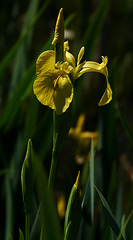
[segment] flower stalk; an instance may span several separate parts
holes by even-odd
[[[69,46],[68,41],[64,42],[64,25],[63,8],[61,8],[59,12],[55,28],[55,32],[54,37],[52,44],[54,45],[54,50],[49,50],[41,53],[37,60],[36,65],[36,69],[37,77],[33,85],[33,89],[35,94],[40,102],[44,105],[49,106],[53,111],[53,144],[52,159],[49,177],[48,185],[53,187],[55,174],[58,162],[58,157],[65,139],[68,133],[72,123],[76,109],[75,82],[82,74],[90,72],[96,72],[100,73],[104,75],[106,79],[107,86],[103,95],[99,102],[99,106],[105,105],[111,101],[112,97],[112,91],[109,83],[108,76],[108,70],[107,65],[108,59],[106,56],[101,58],[103,62],[99,63],[91,61],[82,61],[85,50],[83,46],[79,52],[77,62],[73,55],[69,51]]]
[[[55,51],[55,64],[59,62],[63,62],[64,58],[64,21],[63,12],[63,8],[61,8],[59,12],[55,28],[55,33],[54,38],[52,44],[54,45]],[[50,170],[49,176],[48,185],[50,188],[53,188],[56,171],[58,163],[59,152],[56,151],[56,117],[56,113],[54,109],[53,112],[53,143],[52,158]]]
[[[30,215],[32,202],[33,194],[33,177],[32,168],[33,154],[32,143],[30,139],[28,142],[26,155],[24,161],[24,162],[22,167],[21,176],[22,194],[23,198],[25,214],[25,238],[26,240],[30,240]]]
[[[25,213],[25,238],[26,240],[30,240],[30,213],[28,212],[29,213]]]
[[[81,219],[81,204],[80,200],[79,185],[80,172],[78,172],[78,176],[77,176],[75,184],[73,186],[68,200],[66,212],[64,226],[64,240],[76,240],[78,232]]]

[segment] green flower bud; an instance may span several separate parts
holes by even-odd
[[[64,230],[64,240],[76,240],[79,228],[81,217],[81,205],[80,201],[79,186],[79,180],[80,172],[79,172],[75,183],[72,188],[69,198],[67,206],[65,219]]]
[[[30,212],[31,208],[32,199],[33,195],[33,179],[32,166],[33,152],[32,143],[31,139],[29,139],[27,147],[27,150],[25,158],[23,164],[21,172],[21,177],[22,193],[24,205],[24,209],[26,213]]]

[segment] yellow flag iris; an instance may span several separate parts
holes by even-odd
[[[102,57],[102,63],[99,63],[91,61],[87,61],[81,62],[85,50],[83,46],[78,54],[77,65],[75,59],[73,55],[69,51],[69,47],[68,42],[64,42],[64,63],[57,62],[55,65],[55,51],[51,50],[43,52],[38,58],[36,64],[36,69],[37,77],[34,83],[33,88],[35,94],[38,100],[44,105],[46,105],[55,110],[57,115],[61,114],[67,110],[73,98],[74,81],[78,78],[83,74],[89,72],[97,72],[101,73],[106,76],[107,87],[99,103],[100,106],[104,105],[110,102],[112,98],[112,91],[108,79],[108,71],[107,67],[108,57]]]

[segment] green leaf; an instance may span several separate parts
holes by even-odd
[[[70,221],[66,229],[65,233],[64,240],[73,240],[76,238],[73,238],[73,234],[75,229],[74,228],[73,223],[72,225],[72,221]]]
[[[18,50],[16,55],[14,63],[13,68],[12,76],[9,91],[9,92],[10,97],[13,93],[18,83],[26,69],[27,63],[27,56],[28,50],[31,44],[33,29],[32,27],[32,30],[30,30],[27,37],[23,43]],[[37,9],[39,2],[40,1],[32,0],[29,5],[25,18],[25,19],[21,32],[21,36],[22,36],[28,27],[28,26],[32,24],[32,20],[33,20],[36,14]]]
[[[96,186],[95,187],[95,188],[100,198],[102,203],[105,210],[105,212],[109,221],[110,226],[117,237],[120,233],[120,229],[115,219],[109,206],[107,202],[101,192],[100,192]],[[121,236],[121,239],[124,240],[124,238],[125,237]]]
[[[28,141],[26,155],[23,164],[21,172],[21,179],[22,193],[24,205],[24,209],[26,213],[30,213],[31,209],[33,194],[33,170],[32,166],[33,158],[33,151],[32,142],[30,138]]]
[[[9,130],[9,129],[13,123],[17,113],[18,113],[18,110],[20,110],[21,101],[21,97],[25,90],[29,84],[29,82],[33,82],[35,78],[35,72],[34,74],[35,64],[35,60],[30,66],[19,84],[19,85],[16,89],[11,99],[8,101],[3,113],[0,120],[0,126],[2,126],[6,124],[7,123],[6,127],[6,131]]]
[[[83,38],[83,44],[88,46],[88,48],[86,50],[86,55],[90,57],[94,50],[96,46],[97,41],[105,21],[105,17],[106,18],[110,3],[110,0],[104,0],[100,1],[99,5],[93,15],[90,22]]]
[[[117,240],[118,240],[122,239],[122,235],[123,235],[126,228],[130,220],[133,215],[133,209],[132,209],[128,216],[123,224],[123,225],[118,237],[117,236]]]
[[[24,75],[19,83],[19,84],[14,92],[13,96],[11,97],[7,103],[3,112],[1,115],[0,122],[0,127],[6,125],[5,131],[8,131],[11,127],[14,122],[15,118],[17,114],[20,109],[21,103],[22,105],[22,100],[24,100],[32,89],[32,86],[36,76],[35,70],[36,68],[36,58],[35,58],[28,68]],[[52,48],[52,44],[51,43],[53,36],[44,44],[44,45],[41,51],[41,52]],[[72,14],[67,18],[65,22],[65,26],[67,26],[73,18],[76,15]],[[18,118],[17,121],[18,123]]]
[[[9,235],[9,239],[12,240],[14,239],[12,237],[10,233]]]
[[[68,201],[66,212],[64,226],[64,239],[67,240],[76,240],[80,224],[81,218],[81,206],[79,190],[79,174],[80,174],[79,172],[76,181],[77,182],[73,185]]]
[[[29,25],[28,26],[23,33],[24,34],[20,37],[16,43],[7,54],[4,59],[0,62],[0,81],[2,81],[2,76],[8,65],[10,61],[17,51],[29,33],[29,32],[33,27],[44,12],[49,4],[51,0],[47,0],[43,5],[34,18],[31,24]]]
[[[75,94],[72,102],[66,112],[60,115],[56,115],[56,113],[54,113],[54,118],[53,123],[54,121],[54,125],[53,130],[54,128],[53,137],[53,151],[60,153],[61,150],[67,135],[72,125],[72,121],[73,122],[76,110],[76,97]]]
[[[91,139],[91,144],[90,159],[90,190],[91,204],[91,219],[93,223],[94,211],[94,148],[93,139]]]
[[[39,223],[40,225],[40,222],[43,227],[43,231],[44,235],[43,234],[43,239],[48,240],[52,240],[52,239],[56,240],[60,240],[61,238],[61,231],[56,208],[52,193],[48,187],[47,181],[47,177],[40,160],[35,157],[34,162],[34,164],[33,168],[35,172],[35,176],[36,186],[37,196],[41,203],[40,208],[39,206],[38,216],[39,217],[35,218],[36,224],[32,226],[34,226],[34,227],[31,232],[31,235],[30,240],[36,239],[40,239],[38,237],[38,233],[40,230]]]
[[[32,99],[31,97],[31,101],[28,107],[28,109],[25,121],[25,125],[23,139],[23,145],[25,148],[27,141],[27,139],[32,138],[36,130],[36,126],[38,111],[39,102],[36,99],[34,95]]]
[[[24,240],[24,237],[22,232],[20,228],[19,230],[19,240]]]
[[[5,226],[5,240],[8,240],[9,239],[9,235],[12,231],[13,214],[13,207],[12,192],[10,178],[8,174],[7,173],[5,177],[6,189],[6,216],[5,221],[6,219]]]
[[[132,144],[133,144],[133,128],[132,130],[126,118],[119,105],[117,105],[119,113],[120,119],[125,130]]]

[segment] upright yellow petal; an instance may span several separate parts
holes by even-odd
[[[80,50],[78,55],[77,64],[78,65],[82,59],[85,51],[85,47],[83,46]]]
[[[64,51],[69,51],[69,43],[70,42],[66,41],[64,43]]]
[[[55,68],[54,63],[55,65],[55,51],[51,50],[47,50],[49,51],[46,51],[40,54],[36,62],[36,74],[39,75],[42,71],[46,70],[44,71],[54,70]]]
[[[75,59],[73,55],[67,51],[66,51],[64,55],[64,61],[66,61],[73,67],[75,67],[76,63],[75,64]]]

